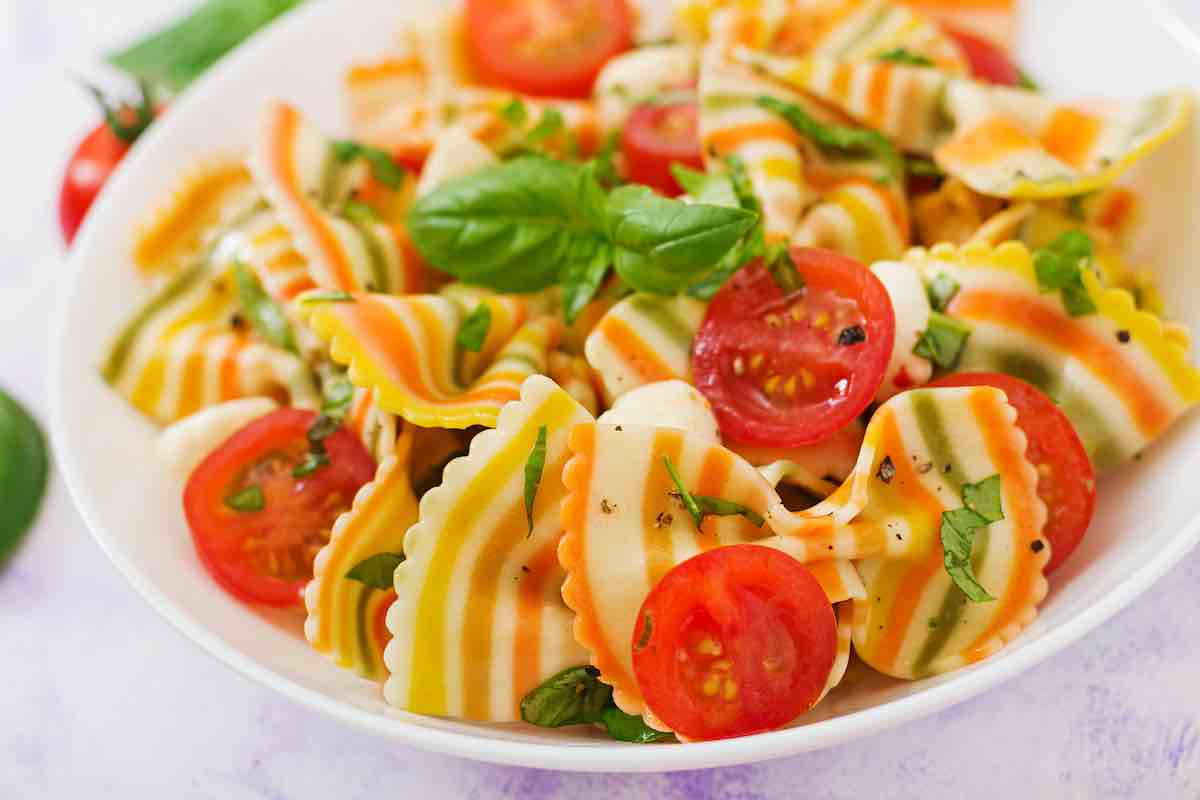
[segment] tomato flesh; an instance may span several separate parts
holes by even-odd
[[[358,489],[373,478],[376,464],[360,441],[343,428],[323,440],[330,463],[305,477],[296,478],[292,471],[306,460],[309,450],[307,431],[318,416],[312,411],[281,409],[251,423],[228,439],[195,469],[184,490],[184,509],[199,558],[219,584],[241,600],[275,606],[299,606],[303,588],[311,579],[315,553],[327,542],[335,518],[349,508]],[[259,487],[263,500],[261,510],[236,510],[227,500],[252,487]]]
[[[1048,516],[1043,534],[1051,546],[1051,558],[1044,571],[1048,574],[1058,568],[1080,544],[1092,519],[1095,503],[1095,472],[1083,444],[1067,416],[1039,389],[1015,377],[997,373],[962,373],[949,375],[932,383],[929,387],[990,386],[1003,390],[1018,414],[1017,423],[1027,437],[1027,457],[1039,473],[1038,494],[1047,506]]]
[[[754,545],[733,545],[708,551],[676,566],[661,579],[642,604],[632,642],[634,672],[647,707],[673,730],[691,739],[718,739],[769,731],[791,722],[812,707],[824,691],[837,651],[836,621],[828,599],[818,582],[802,564],[781,551]]]
[[[630,116],[622,132],[622,147],[626,160],[628,176],[631,181],[647,185],[668,196],[677,196],[683,192],[670,170],[674,162],[700,171],[704,166],[700,142],[698,109],[695,101],[664,104],[647,104],[637,107]]]
[[[534,96],[572,98],[585,98],[589,96],[596,77],[608,59],[633,46],[633,16],[625,0],[468,0],[466,7],[466,29],[475,65],[484,82]]]
[[[998,85],[1017,86],[1021,84],[1021,72],[1009,57],[996,45],[979,36],[943,25],[946,32],[959,46],[967,60],[973,76],[977,79]]]
[[[798,447],[826,440],[861,413],[871,403],[881,383],[892,352],[896,321],[889,296],[882,283],[862,264],[832,251],[794,247],[790,253],[806,285],[793,293],[784,293],[760,260],[742,269],[715,295],[693,345],[693,371],[696,386],[712,404],[723,434],[736,442],[775,447]]]

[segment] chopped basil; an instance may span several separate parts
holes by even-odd
[[[765,520],[761,514],[741,504],[723,499],[701,495],[694,495],[684,486],[681,478],[669,456],[663,455],[663,463],[676,488],[680,501],[693,519],[697,529],[701,527],[706,516],[742,516],[757,527],[763,527]]]
[[[323,449],[319,452],[315,451],[310,451],[304,462],[294,468],[292,472],[293,477],[298,478],[304,478],[310,476],[330,463],[327,452]]]
[[[902,47],[898,47],[880,54],[876,58],[881,61],[888,61],[909,66],[930,67],[935,66],[934,62],[926,57],[912,52]]]
[[[342,163],[349,163],[361,157],[368,163],[373,178],[379,183],[395,191],[402,186],[405,176],[403,168],[398,165],[386,150],[349,140],[340,140],[333,143],[333,152],[336,159]]]
[[[944,566],[949,576],[972,602],[989,602],[995,599],[978,581],[974,574],[971,558],[976,533],[989,524],[1004,519],[1001,495],[1001,477],[997,474],[975,484],[965,484],[962,491],[964,507],[943,512],[940,534],[944,552]]]
[[[1059,291],[1065,310],[1074,317],[1096,313],[1096,307],[1083,283],[1082,276],[1083,269],[1090,269],[1094,255],[1094,244],[1090,236],[1077,228],[1064,233],[1045,247],[1038,249],[1034,255],[1034,265],[1039,287],[1043,293]]]
[[[1017,86],[1024,89],[1035,92],[1039,92],[1040,88],[1036,82],[1022,69],[1018,69],[1018,79]]]
[[[865,154],[882,163],[887,173],[886,182],[903,180],[905,166],[903,158],[889,140],[877,131],[838,125],[821,123],[799,106],[765,95],[757,98],[757,105],[783,118],[799,133],[825,151],[833,151],[842,155]]]
[[[960,290],[961,286],[955,279],[944,273],[938,275],[926,285],[927,296],[934,311],[943,312]]]
[[[536,441],[524,468],[524,502],[530,534],[534,527],[534,505],[544,470],[547,455],[548,427],[544,425],[539,428]]]
[[[557,109],[547,108],[535,126],[524,138],[523,144],[524,148],[532,148],[563,131],[565,127],[565,121],[563,115]]]
[[[582,666],[567,669],[553,676],[525,696],[521,704],[521,716],[524,721],[542,727],[554,728],[571,725],[600,724],[614,740],[636,743],[649,743],[671,739],[674,735],[649,728],[641,717],[627,714],[618,709],[612,699],[612,688],[599,680],[599,672],[593,666]]]
[[[266,293],[256,275],[244,264],[236,263],[233,268],[237,294],[244,317],[249,320],[255,331],[269,343],[294,354],[298,354],[298,350],[290,324],[281,306]]]
[[[905,158],[905,164],[908,174],[914,176],[921,177],[944,178],[946,175],[945,171],[930,159],[910,156]]]
[[[345,578],[365,584],[373,589],[386,590],[393,588],[395,569],[406,560],[404,554],[389,553],[385,552],[371,556],[358,563],[347,572]]]
[[[344,375],[326,379],[324,386],[324,396],[321,411],[324,417],[338,421],[344,420],[348,413],[354,397],[354,387]]]
[[[785,294],[789,295],[804,288],[805,282],[792,257],[787,243],[783,242],[768,246],[764,258],[765,265],[769,273],[776,284]]]
[[[355,302],[355,298],[352,294],[342,291],[322,291],[318,292],[310,292],[301,297],[300,302],[303,305],[311,305],[327,303],[334,303]]]
[[[518,127],[524,125],[528,119],[528,110],[523,100],[519,97],[513,97],[501,110],[501,116],[513,126]]]
[[[225,505],[238,512],[249,513],[261,511],[265,506],[265,498],[261,486],[254,484],[225,498]]]
[[[456,344],[466,350],[477,353],[481,352],[491,326],[492,316],[491,308],[488,304],[481,302],[462,323],[456,337]]]
[[[350,221],[362,225],[379,223],[384,220],[379,213],[374,207],[360,201],[350,199],[343,204],[342,211],[342,216]]]
[[[953,370],[958,364],[971,332],[970,326],[963,322],[938,312],[931,312],[927,329],[922,333],[913,349],[913,354],[926,359],[945,370]]]
[[[640,744],[674,740],[674,735],[670,733],[659,731],[646,725],[643,717],[628,714],[617,708],[615,704],[602,710],[599,721],[613,740]]]

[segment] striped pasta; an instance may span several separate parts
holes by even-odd
[[[571,636],[571,616],[560,595],[563,573],[556,556],[560,536],[559,505],[565,491],[558,477],[566,460],[569,430],[592,417],[549,378],[533,376],[522,385],[520,400],[505,407],[494,431],[487,431],[474,438],[468,455],[447,465],[442,486],[429,492],[420,503],[419,522],[409,530],[404,543],[407,560],[396,572],[397,599],[386,617],[393,638],[384,655],[390,674],[384,696],[393,706],[419,713],[486,721],[516,721],[522,698],[547,678],[565,668],[585,663],[587,655]],[[533,525],[530,531],[523,496],[525,466],[542,427],[547,431],[546,461],[533,507]]]
[[[360,490],[351,509],[340,516],[334,525],[329,543],[317,553],[314,563],[314,577],[305,590],[305,603],[308,615],[304,627],[306,637],[315,649],[330,656],[339,664],[370,680],[382,680],[387,675],[382,653],[390,636],[384,624],[384,615],[395,598],[394,591],[377,589],[345,576],[352,568],[369,557],[384,553],[402,553],[406,531],[417,521],[417,499],[413,494],[410,471],[413,431],[407,429],[394,453],[381,463],[375,479]]]
[[[1155,315],[1136,309],[1132,294],[1120,289],[1106,289],[1089,269],[1083,272],[1084,287],[1099,312],[1073,318],[1066,311],[1058,294],[1041,294],[1028,250],[1016,241],[994,248],[978,243],[959,249],[947,246],[913,251],[907,258],[929,281],[941,273],[951,275],[962,287],[947,312],[973,326],[959,369],[1007,372],[1034,384],[1053,398],[1072,421],[1097,469],[1110,468],[1141,451],[1200,399],[1200,372],[1187,362],[1187,342],[1172,334]]]
[[[899,0],[904,4],[931,21],[979,36],[992,42],[1005,51],[1011,50],[1015,42],[1016,30],[1016,0]]]
[[[492,321],[480,353],[467,352],[455,343],[459,328],[475,305],[465,300],[435,295],[386,296],[357,294],[352,302],[300,304],[301,312],[315,332],[329,344],[330,359],[348,368],[348,377],[357,387],[373,389],[379,408],[423,427],[465,428],[475,425],[493,426],[502,406],[518,397],[520,384],[531,374],[545,373],[549,354],[556,346],[562,326],[552,315],[531,316],[531,301],[517,295],[487,296],[476,300],[489,306]]]
[[[394,415],[380,409],[374,398],[374,390],[370,389],[355,388],[344,424],[346,428],[357,435],[377,463],[381,463],[395,452],[397,447],[397,419]]]

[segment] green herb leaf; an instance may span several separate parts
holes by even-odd
[[[334,156],[340,163],[349,163],[360,157],[367,161],[373,178],[379,183],[393,190],[398,190],[403,184],[405,177],[405,170],[398,165],[386,150],[348,140],[339,140],[332,144]]]
[[[760,200],[755,192],[744,161],[740,156],[730,154],[723,159],[729,171],[729,177],[739,206],[745,210],[760,213],[762,209]]]
[[[300,0],[209,0],[184,19],[119,52],[107,56],[110,63],[135,77],[174,92],[182,91],[218,60],[276,17],[299,4]]]
[[[369,225],[381,223],[383,220],[380,214],[372,206],[357,200],[349,199],[344,204],[342,210],[342,216],[348,220],[360,225]]]
[[[758,222],[721,260],[709,276],[690,287],[687,293],[702,300],[710,300],[730,278],[753,259],[767,256],[763,220],[761,214],[761,204],[754,191],[743,160],[734,154],[725,158],[729,179],[739,206],[745,210],[759,215]]]
[[[628,715],[614,705],[607,706],[602,712],[599,721],[611,738],[618,741],[642,744],[674,740],[674,734],[659,731],[648,726],[641,716]]]
[[[1017,86],[1026,90],[1036,92],[1041,92],[1040,88],[1036,82],[1022,69],[1018,69],[1018,81]]]
[[[739,200],[735,193],[732,181],[728,175],[711,174],[695,170],[678,163],[672,163],[670,167],[673,176],[686,193],[699,203],[724,206],[739,207]]]
[[[945,171],[932,160],[924,158],[911,156],[905,158],[905,165],[907,173],[913,176],[939,178],[944,178],[946,175]]]
[[[927,296],[934,311],[943,312],[961,289],[960,284],[952,277],[942,272],[926,285]]]
[[[972,562],[972,554],[976,533],[989,524],[1004,519],[1001,504],[1001,479],[999,475],[995,475],[975,484],[966,484],[963,488],[964,507],[943,512],[940,535],[944,552],[944,566],[948,574],[963,593],[973,602],[987,602],[996,600],[978,581],[974,574]]]
[[[676,487],[681,502],[693,520],[698,529],[702,526],[704,513],[694,497],[686,488],[669,456],[663,455],[663,462],[668,473]]]
[[[35,520],[43,499],[49,470],[49,458],[46,443],[40,428],[24,407],[6,393],[0,390],[0,498],[4,498],[0,505],[0,566],[14,553]]]
[[[926,57],[912,52],[902,47],[898,47],[880,54],[876,58],[881,61],[888,61],[905,65],[924,67],[931,67],[935,66],[934,62]]]
[[[292,472],[293,477],[298,478],[304,478],[310,476],[325,467],[329,465],[330,461],[327,453],[323,451],[319,452],[310,452],[307,456],[304,462],[294,468]]]
[[[405,561],[405,556],[401,554],[384,552],[368,557],[351,568],[344,576],[348,579],[356,581],[378,590],[388,590],[394,587],[394,574],[397,567]]]
[[[705,516],[741,516],[759,528],[766,523],[762,515],[743,505],[723,499],[702,495],[693,495],[684,485],[671,459],[667,456],[663,456],[664,465],[675,486],[681,502],[692,518],[697,528],[701,528]]]
[[[971,332],[970,326],[963,322],[935,311],[930,314],[928,326],[922,333],[912,351],[915,355],[927,359],[943,369],[952,370],[957,366]]]
[[[621,135],[619,131],[612,131],[606,136],[590,162],[594,169],[594,175],[600,186],[606,190],[610,190],[620,185],[624,182],[617,168],[616,161],[616,156],[620,148]]]
[[[462,323],[456,337],[456,344],[466,350],[477,353],[481,352],[492,322],[492,315],[490,306],[481,302]]]
[[[316,418],[309,428],[306,435],[309,442],[314,448],[323,444],[325,439],[337,432],[341,427],[343,419],[330,415],[322,414]]]
[[[595,246],[590,256],[582,254],[569,258],[560,276],[560,282],[564,290],[563,307],[564,317],[568,325],[573,324],[581,312],[592,300],[599,290],[611,266],[612,257],[609,247],[583,239],[580,243],[582,247]]]
[[[1065,310],[1074,317],[1095,313],[1097,309],[1083,284],[1082,273],[1084,269],[1090,269],[1094,255],[1094,244],[1090,236],[1077,228],[1064,233],[1045,247],[1038,249],[1034,255],[1034,265],[1039,287],[1043,293],[1060,291]]]
[[[882,163],[886,170],[888,182],[903,180],[905,163],[902,156],[886,137],[876,131],[836,125],[827,125],[818,121],[798,105],[785,102],[769,96],[761,96],[756,101],[759,106],[783,118],[799,133],[810,140],[823,150],[845,155],[864,154]]]
[[[805,281],[791,255],[790,250],[786,242],[781,242],[768,246],[764,257],[765,265],[773,280],[785,294],[789,295],[804,288]]]
[[[266,293],[256,275],[245,264],[237,263],[234,267],[234,275],[238,298],[243,314],[250,322],[257,333],[270,343],[293,354],[299,354],[290,324],[281,306]]]
[[[509,124],[515,127],[519,127],[524,125],[528,119],[528,110],[522,99],[514,96],[501,110],[501,114]]]
[[[310,292],[301,297],[300,301],[301,305],[314,305],[328,303],[356,302],[352,294],[342,291],[321,291],[319,292]]]
[[[229,508],[242,513],[251,513],[261,511],[265,506],[265,498],[261,486],[254,484],[225,498],[225,503]]]
[[[521,717],[526,722],[543,727],[555,728],[570,725],[598,723],[605,709],[611,705],[612,688],[599,680],[599,671],[590,666],[569,668],[553,676],[525,696],[521,704]]]
[[[324,396],[321,411],[322,415],[327,419],[341,423],[348,413],[352,403],[355,390],[353,384],[343,375],[342,375],[334,378],[327,379],[324,386]]]
[[[550,138],[565,130],[565,121],[563,115],[557,109],[548,108],[543,113],[537,124],[524,138],[523,145],[527,148],[533,148]]]
[[[537,493],[539,489],[547,456],[548,432],[548,427],[544,425],[539,428],[536,441],[524,468],[524,500],[529,530],[531,534],[534,526],[533,511]]]

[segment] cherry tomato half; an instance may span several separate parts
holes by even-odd
[[[677,565],[661,579],[642,604],[632,642],[634,672],[647,706],[658,718],[689,739],[721,739],[771,730],[791,722],[816,704],[828,680],[837,650],[836,622],[830,602],[818,582],[804,566],[784,552],[756,545],[732,545],[711,550]]]
[[[625,0],[468,0],[466,7],[466,28],[474,62],[484,81],[530,95],[547,97],[582,98],[589,96],[596,76],[610,58],[632,46],[633,16]]]
[[[982,37],[943,25],[947,34],[959,45],[970,66],[972,74],[977,79],[998,85],[1017,86],[1021,81],[1021,74],[1018,68],[1002,49]]]
[[[704,167],[700,142],[698,111],[695,101],[666,104],[647,104],[637,107],[629,117],[622,132],[622,147],[626,159],[628,176],[631,181],[647,185],[668,196],[676,196],[683,192],[671,172],[671,164],[676,163],[698,170]]]
[[[184,509],[200,560],[220,585],[241,600],[275,606],[300,605],[302,588],[312,579],[314,555],[328,540],[333,523],[351,504],[358,489],[373,478],[377,466],[361,442],[351,433],[341,428],[323,440],[330,462],[306,477],[296,478],[292,471],[306,460],[310,446],[306,435],[317,415],[312,411],[284,408],[256,420],[229,438],[196,468],[184,489]],[[260,510],[236,510],[229,501],[256,486],[262,491]]]
[[[961,373],[949,375],[929,384],[930,387],[991,386],[1002,390],[1018,413],[1017,424],[1027,436],[1027,457],[1039,473],[1038,494],[1045,503],[1049,514],[1043,534],[1051,546],[1051,559],[1044,570],[1048,574],[1057,568],[1077,547],[1086,533],[1094,512],[1095,498],[1095,473],[1082,442],[1065,414],[1039,389],[1015,377],[996,373]]]
[[[889,296],[882,283],[860,263],[832,251],[794,247],[790,252],[806,286],[787,295],[760,261],[751,263],[734,276],[714,297],[693,344],[693,372],[696,386],[711,403],[724,435],[740,443],[787,448],[809,445],[829,438],[863,411],[876,395],[893,350],[896,321]]]

